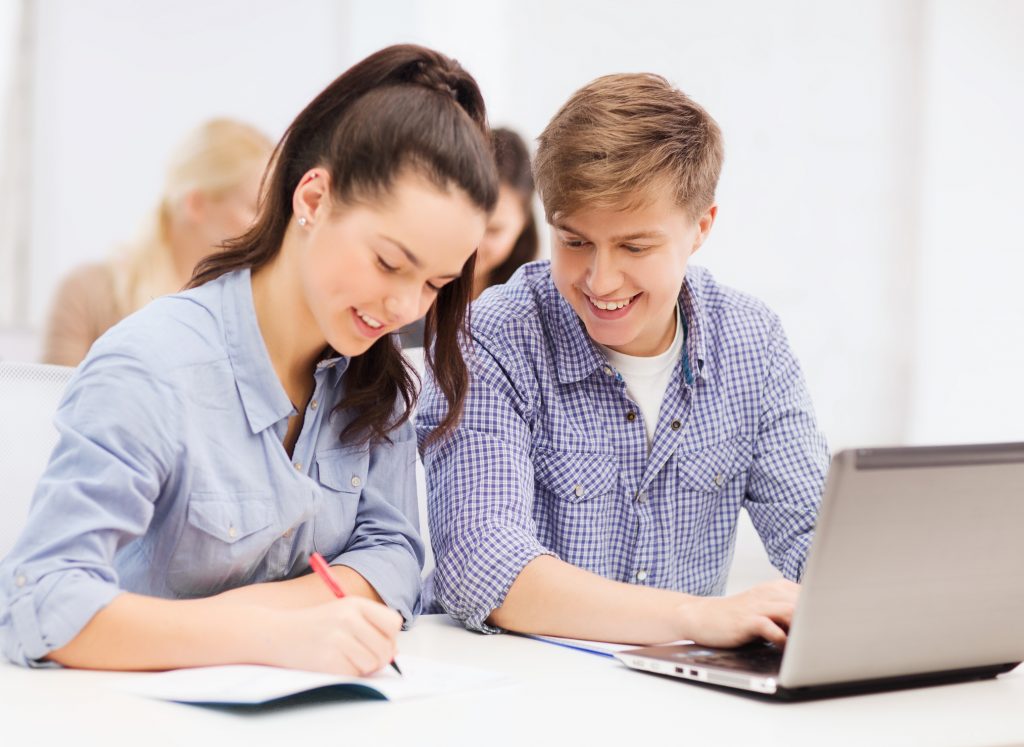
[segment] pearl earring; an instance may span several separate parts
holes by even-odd
[[[299,227],[304,227],[307,223],[307,219],[304,217],[299,217],[298,222]]]

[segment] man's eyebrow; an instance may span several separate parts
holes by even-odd
[[[381,234],[381,237],[394,245],[403,252],[412,265],[418,268],[422,267],[422,264],[418,257],[400,242],[388,236]],[[447,280],[456,279],[461,276],[461,272],[456,273],[436,276],[436,277]]]
[[[556,229],[568,232],[584,238],[586,238],[584,234],[563,221],[558,221],[554,224]]]
[[[619,243],[641,239],[661,239],[665,237],[665,235],[662,231],[656,230],[646,230],[617,236],[612,238],[612,243]]]
[[[634,232],[613,237],[610,243],[620,243],[640,239],[661,239],[665,238],[664,232],[655,229]],[[567,223],[560,221],[555,224],[555,228],[586,238],[584,234],[571,226]]]

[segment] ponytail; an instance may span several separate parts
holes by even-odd
[[[264,179],[263,199],[255,222],[247,233],[225,245],[225,251],[210,256],[198,265],[189,286],[193,288],[239,268],[259,269],[278,255],[293,214],[292,197],[301,177],[312,168],[323,167],[330,172],[332,195],[341,204],[387,195],[400,171],[411,167],[441,189],[458,188],[482,211],[491,212],[497,199],[497,177],[490,148],[484,101],[475,80],[455,61],[435,51],[415,45],[395,45],[371,55],[340,75],[297,116],[278,143]],[[395,335],[387,335],[373,344],[367,352],[352,359],[345,375],[345,391],[338,407],[356,412],[340,436],[345,442],[387,441],[388,433],[406,421],[416,400],[416,375],[400,351]],[[431,438],[447,435],[458,422],[469,378],[458,339],[465,334],[466,310],[472,292],[473,257],[464,266],[460,277],[444,286],[426,317],[426,363],[448,403],[448,413]],[[396,412],[395,403],[400,398],[404,406]]]

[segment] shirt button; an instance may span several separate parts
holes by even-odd
[[[723,476],[720,472],[714,477],[714,482],[717,487],[721,487],[723,483]]]
[[[674,420],[671,424],[671,429],[675,431],[675,430],[679,430],[681,426],[681,422],[678,420]]]
[[[352,487],[360,487],[361,483],[361,480],[359,476],[353,475],[350,482],[351,482]]]
[[[632,422],[636,420],[636,413],[632,411],[631,411],[627,413],[626,418],[628,422]]]
[[[235,538],[237,535],[237,530],[234,526],[230,526],[227,533],[230,538]]]
[[[604,366],[603,368],[603,372],[607,375],[611,375],[614,373],[613,372],[612,368],[608,366]]]
[[[314,400],[311,401],[309,406],[311,410],[316,410],[318,407],[318,401],[314,399]]]
[[[302,471],[303,467],[302,463],[301,462],[297,462],[292,466],[298,471]]]
[[[648,572],[642,569],[636,572],[636,580],[640,582],[645,581],[648,577]]]
[[[645,503],[647,501],[648,495],[646,491],[638,491],[636,498],[637,502],[641,503]]]
[[[15,578],[15,583],[18,588],[23,587],[26,583],[27,579],[24,575],[20,575]]]
[[[582,497],[584,493],[583,485],[578,484],[574,486],[574,493],[576,497]]]

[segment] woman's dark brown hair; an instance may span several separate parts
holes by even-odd
[[[520,196],[526,218],[524,226],[516,240],[509,256],[488,275],[487,286],[502,284],[508,281],[520,266],[537,258],[539,242],[537,226],[532,205],[534,187],[529,150],[520,136],[512,130],[501,128],[494,128],[491,132],[495,160],[500,184],[509,186]]]
[[[459,188],[485,213],[493,209],[497,199],[497,179],[492,155],[483,99],[475,80],[455,61],[433,50],[413,45],[395,45],[371,55],[340,75],[295,118],[276,148],[264,180],[258,218],[248,233],[227,243],[224,251],[209,256],[198,265],[188,287],[195,287],[236,269],[262,267],[278,253],[293,215],[292,198],[302,176],[312,168],[323,167],[330,173],[332,195],[341,205],[386,196],[401,171],[410,168],[443,190]],[[340,436],[349,443],[388,441],[388,434],[408,419],[418,391],[415,371],[401,354],[395,335],[384,335],[363,354],[352,358],[344,378],[345,391],[338,407],[356,413]],[[475,254],[464,266],[460,277],[444,286],[427,315],[425,329],[426,362],[448,404],[448,413],[432,437],[442,437],[457,425],[469,379],[459,344],[472,287]],[[405,407],[395,411],[399,396]]]

